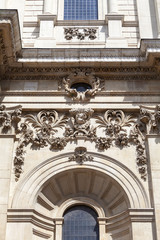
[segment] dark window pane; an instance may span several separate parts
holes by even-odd
[[[86,206],[74,206],[66,211],[64,215],[63,234],[63,240],[99,240],[99,229],[97,221],[97,215],[94,210]]]
[[[98,18],[98,0],[64,0],[64,20],[97,20]]]
[[[72,89],[75,89],[79,92],[84,92],[88,89],[91,89],[92,88],[89,84],[85,83],[81,82],[83,83],[79,82],[81,83],[76,83],[71,86]]]

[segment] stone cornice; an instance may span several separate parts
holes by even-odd
[[[0,10],[0,30],[2,30],[2,36],[5,48],[7,49],[6,53],[6,57],[9,61],[8,60],[8,65],[14,64],[20,67],[24,64],[26,66],[30,64],[34,64],[36,66],[41,67],[45,64],[46,66],[51,64],[54,66],[64,66],[67,62],[68,66],[71,66],[78,66],[82,66],[88,62],[91,67],[92,63],[98,66],[106,66],[106,62],[110,66],[122,66],[128,64],[128,67],[139,66],[141,63],[141,66],[152,66],[155,62],[159,62],[160,50],[160,39],[142,39],[140,44],[140,48],[113,49],[105,48],[95,48],[81,49],[74,48],[72,49],[60,48],[45,49],[22,49],[21,42],[19,26],[18,15],[16,10]]]

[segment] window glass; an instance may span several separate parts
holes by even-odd
[[[98,18],[98,4],[97,0],[64,0],[64,20],[97,20]]]
[[[63,240],[98,240],[99,238],[99,229],[97,221],[97,215],[94,210],[86,206],[74,206],[66,211],[64,215],[63,234]]]
[[[83,83],[79,82],[81,83],[76,83],[71,86],[72,89],[75,89],[79,92],[85,92],[87,90],[92,88],[89,84],[85,83],[81,82]]]

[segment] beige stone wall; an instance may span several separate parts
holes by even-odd
[[[62,8],[56,13],[53,8],[50,14],[43,14],[43,1],[26,1],[17,6],[20,1],[16,1],[16,8],[21,10],[20,19],[20,25],[23,30],[22,45],[21,40],[17,12],[13,10],[0,10],[0,159],[0,239],[5,240],[62,240],[63,217],[65,210],[75,205],[86,205],[97,211],[100,236],[98,240],[159,240],[160,231],[159,226],[160,218],[159,193],[159,144],[160,122],[160,62],[159,58],[160,44],[157,33],[158,15],[155,14],[155,6],[159,6],[159,0],[155,0],[154,4],[147,0],[133,1],[113,1],[117,13],[113,14],[113,6],[105,5],[106,1],[99,1],[99,21],[76,26],[83,31],[83,28],[96,28],[96,38],[92,40],[80,40],[74,39],[67,40],[64,36],[64,28],[75,27],[75,22],[69,24],[62,21]],[[92,88],[80,93],[71,87],[75,83],[87,83]],[[8,8],[14,5],[12,1],[4,1],[0,6]],[[58,1],[56,5],[60,7],[63,2]]]

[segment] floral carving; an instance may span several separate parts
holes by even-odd
[[[137,167],[142,179],[146,180],[147,172],[147,162],[145,146],[145,133],[159,132],[159,109],[158,105],[155,109],[141,108],[140,117],[133,118],[133,116],[125,113],[121,110],[107,110],[104,114],[104,116],[93,116],[94,111],[89,108],[70,109],[69,114],[70,112],[70,118],[68,118],[64,115],[60,115],[54,110],[45,110],[41,111],[37,114],[29,114],[24,116],[24,121],[17,130],[20,136],[16,151],[16,155],[14,159],[15,172],[16,182],[23,171],[23,167],[25,154],[25,148],[29,143],[32,148],[37,149],[43,148],[49,146],[51,150],[63,150],[69,141],[73,141],[76,139],[86,139],[94,142],[97,149],[103,151],[116,146],[120,148],[127,147],[133,144],[136,146],[136,152],[137,156],[136,159]],[[6,111],[5,107],[1,105],[0,119],[3,128],[5,124],[8,126],[14,121],[19,122],[21,115],[21,108]],[[94,158],[87,154],[87,149],[84,147],[77,147],[75,150],[75,154],[68,159],[71,161],[75,161],[80,164],[86,161],[92,161]],[[91,123],[91,118],[95,124],[94,128]],[[97,128],[103,129],[101,130],[97,132]]]
[[[96,147],[100,150],[105,150],[106,148],[106,150],[111,147],[112,143],[112,139],[111,138],[99,137],[101,138],[96,138]]]
[[[125,127],[130,126],[132,125],[130,124],[135,122],[135,120],[129,115],[125,115],[123,111],[121,110],[107,110],[104,115],[104,117],[100,116],[96,116],[97,119],[99,119],[95,122],[99,123],[99,127],[104,128],[105,128],[105,131],[106,135],[112,136],[116,136],[121,132],[126,132],[126,131]]]
[[[69,111],[71,115],[71,120],[72,126],[70,127],[66,127],[66,137],[74,138],[80,136],[82,137],[83,136],[91,138],[91,139],[95,137],[96,132],[96,129],[90,126],[90,119],[94,111],[91,109],[73,109]]]
[[[2,131],[3,133],[7,133],[9,129],[11,129],[13,123],[15,123],[15,128],[17,128],[17,123],[21,120],[21,116],[22,110],[21,106],[16,107],[15,109],[11,110],[5,109],[7,108],[3,105],[1,105],[0,108],[0,123],[2,127]]]
[[[70,158],[69,156],[69,161],[75,161],[79,164],[82,164],[86,161],[93,161],[93,157],[91,155],[87,155],[87,149],[84,147],[78,147],[74,149],[76,150],[75,151],[74,156],[73,154]]]
[[[91,40],[93,40],[97,38],[96,33],[97,35],[97,29],[95,28],[71,28],[67,27],[69,28],[64,28],[64,32],[65,38],[66,40],[70,40],[74,38],[76,38],[80,40],[85,40],[83,39],[87,38]]]
[[[115,140],[115,144],[120,147],[128,146],[129,140],[129,138],[128,138],[126,133],[122,133],[118,134]]]
[[[79,82],[88,82],[91,86],[93,88],[87,90],[83,92],[80,92],[75,89],[71,88],[71,86],[73,82],[69,77],[65,78],[63,78],[62,84],[64,88],[67,93],[67,95],[73,99],[75,101],[87,101],[94,97],[97,93],[98,92],[102,91],[103,87],[102,85],[103,85],[100,79],[100,78],[92,76],[88,77],[76,76],[74,77],[75,81],[77,78]]]
[[[67,121],[67,117],[63,115],[59,117],[58,113],[54,110],[46,111],[48,110],[42,110],[44,111],[40,111],[37,115],[33,115],[31,114],[25,116],[25,122],[21,124],[21,128],[19,130],[21,134],[21,135],[16,151],[16,155],[14,159],[15,173],[16,182],[19,178],[22,171],[22,167],[24,163],[24,156],[25,152],[24,148],[30,143],[31,143],[32,148],[42,148],[47,146],[50,145],[50,149],[58,149],[56,150],[62,149],[66,146],[67,142],[68,141],[64,138],[56,137],[54,136],[58,130],[56,129],[61,128],[63,128],[65,125]]]
[[[27,124],[22,123],[20,127],[19,131],[22,132],[22,135],[19,141],[18,145],[16,149],[16,154],[14,160],[15,175],[15,179],[17,182],[19,178],[22,172],[23,172],[22,167],[24,163],[25,153],[25,149],[24,151],[25,146],[27,146],[31,141],[32,143],[33,137],[33,132],[29,127]]]
[[[145,149],[145,139],[141,131],[140,130],[140,126],[139,124],[135,124],[133,128],[130,132],[130,141],[136,145],[137,160],[137,164],[140,175],[141,173],[141,178],[145,180],[146,180],[147,172],[147,161]]]
[[[160,132],[159,126],[160,116],[160,106],[158,105],[154,108],[150,108],[143,106],[141,106],[140,111],[140,121],[145,124],[146,128],[146,132],[147,134],[158,133]]]

